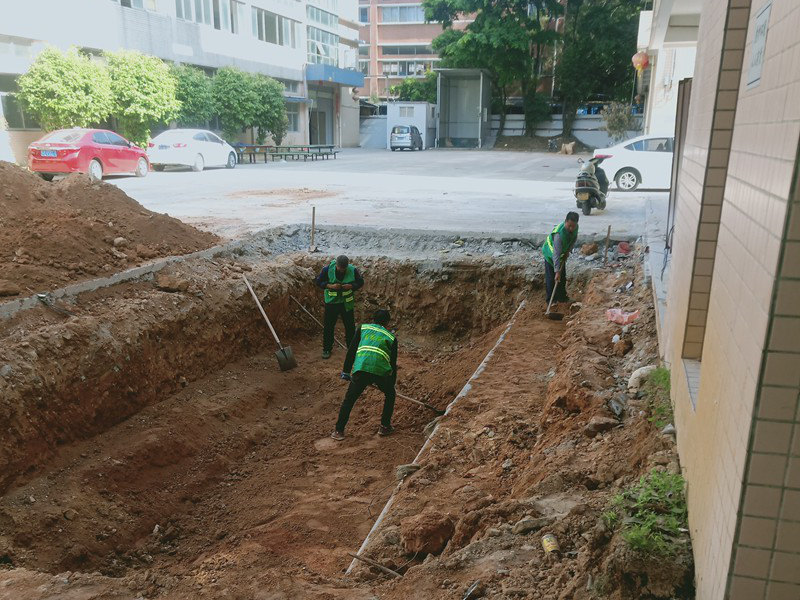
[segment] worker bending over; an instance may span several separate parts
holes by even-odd
[[[367,387],[373,384],[385,394],[380,428],[377,433],[382,436],[389,435],[393,430],[391,422],[396,396],[395,387],[397,371],[397,352],[398,344],[395,335],[387,329],[390,319],[389,311],[381,309],[374,313],[372,323],[361,325],[357,330],[354,338],[349,346],[341,377],[350,382],[340,409],[335,429],[331,437],[339,441],[344,439],[344,430],[355,402]]]
[[[546,302],[550,301],[554,286],[557,286],[553,302],[569,302],[566,287],[566,261],[577,240],[579,215],[575,212],[569,212],[564,222],[557,225],[547,237],[542,248],[545,264],[546,286]]]
[[[355,300],[354,292],[358,290],[365,284],[360,272],[350,262],[347,256],[341,255],[334,260],[320,272],[315,281],[318,286],[324,290],[324,326],[322,359],[330,358],[334,340],[334,331],[340,315],[344,325],[346,343],[350,344],[355,332],[354,310]]]

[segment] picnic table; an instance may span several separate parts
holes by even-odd
[[[319,159],[326,160],[332,156],[335,160],[339,152],[334,144],[269,145],[247,144],[237,144],[236,149],[239,156],[239,162],[243,162],[246,154],[250,163],[256,163],[258,155],[263,155],[265,164],[271,157],[273,161],[280,159],[288,159],[297,160],[301,158],[306,162],[309,158],[313,161]]]

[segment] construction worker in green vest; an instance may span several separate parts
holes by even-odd
[[[564,222],[557,225],[547,237],[542,248],[545,266],[546,284],[546,301],[549,302],[555,285],[556,288],[554,302],[569,302],[566,290],[566,261],[577,240],[579,215],[575,212],[569,212]]]
[[[398,343],[395,335],[387,329],[390,319],[390,311],[381,309],[374,313],[372,322],[358,327],[355,338],[358,342],[350,345],[341,375],[342,379],[350,381],[347,391],[340,409],[335,429],[330,437],[338,441],[344,440],[344,430],[355,402],[369,385],[373,385],[383,392],[385,397],[378,435],[383,436],[391,434],[393,430],[391,422],[396,396],[395,387],[397,371],[397,353]]]
[[[315,280],[318,287],[324,290],[324,326],[322,359],[330,358],[334,340],[334,332],[336,323],[341,315],[345,330],[345,340],[348,346],[351,344],[355,331],[354,309],[355,301],[354,293],[364,285],[364,281],[360,273],[350,262],[347,256],[341,255],[324,267]]]

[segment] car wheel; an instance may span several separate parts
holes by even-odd
[[[147,160],[143,158],[139,158],[137,162],[137,167],[135,173],[136,177],[144,177],[148,174],[149,168]]]
[[[41,173],[39,173],[39,176],[44,180],[50,182],[53,180],[54,176],[53,174]]]
[[[165,165],[159,165],[152,165],[153,170],[159,172],[163,172],[165,169]]]
[[[231,169],[235,167],[237,162],[235,153],[231,152],[228,157],[226,168]]]
[[[103,176],[103,169],[102,165],[99,160],[95,159],[90,161],[88,172],[89,176],[92,181],[98,181],[102,180]]]
[[[191,168],[194,172],[199,172],[203,171],[204,167],[204,160],[202,156],[203,155],[198,154],[196,157],[195,161]]]
[[[641,178],[638,172],[630,168],[624,168],[616,176],[615,180],[618,188],[624,191],[633,191],[637,189],[641,182]]]

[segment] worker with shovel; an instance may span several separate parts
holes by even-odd
[[[566,287],[566,261],[577,239],[579,214],[571,211],[567,213],[565,221],[557,225],[547,237],[542,248],[545,264],[546,286],[546,298],[552,305],[553,299],[557,302],[569,302]]]
[[[355,300],[354,293],[364,285],[364,281],[358,270],[351,264],[347,256],[341,255],[334,260],[320,272],[315,281],[318,286],[324,290],[324,300],[325,304],[322,359],[330,358],[334,340],[334,332],[337,321],[341,315],[345,330],[345,340],[349,347],[355,333],[354,308]]]
[[[381,309],[374,313],[372,323],[360,325],[353,340],[359,343],[351,343],[348,350],[341,377],[350,382],[339,412],[337,423],[331,437],[338,441],[344,440],[344,430],[355,402],[369,385],[374,385],[383,392],[385,397],[378,435],[385,436],[392,433],[391,419],[393,414],[396,394],[395,389],[397,370],[397,354],[398,344],[395,335],[387,329],[390,318],[389,311]]]

